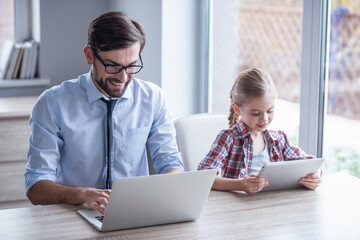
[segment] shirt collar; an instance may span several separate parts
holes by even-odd
[[[91,73],[91,69],[86,75],[86,90],[89,104],[103,97],[103,95],[96,87],[92,80]]]
[[[91,103],[103,97],[106,99],[107,99],[97,88],[94,83],[91,76],[91,69],[86,75],[86,88],[88,100],[89,103]],[[134,78],[130,81],[130,82],[121,98],[125,98],[129,99],[133,98]]]
[[[123,98],[132,99],[133,97],[134,82],[135,78],[134,78],[132,79],[131,79],[129,84],[128,84],[127,88],[121,98]]]
[[[271,145],[275,143],[275,141],[273,137],[268,130],[265,130],[264,137],[265,135],[265,138],[269,145]]]
[[[243,122],[241,120],[235,125],[234,129],[237,135],[245,137],[250,136],[250,133]]]

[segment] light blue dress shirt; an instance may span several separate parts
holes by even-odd
[[[33,110],[30,120],[31,133],[29,141],[28,161],[25,174],[26,193],[37,182],[41,180],[48,180],[68,186],[80,186],[93,187],[101,189],[105,188],[107,171],[106,166],[106,138],[107,108],[105,103],[99,99],[105,96],[94,85],[90,72],[80,76],[76,79],[67,81],[44,92],[39,98]],[[113,135],[111,144],[112,148],[110,174],[112,183],[116,178],[149,175],[146,147],[146,143],[148,143],[153,162],[154,169],[159,173],[164,173],[170,169],[175,168],[183,170],[182,158],[177,148],[173,120],[169,112],[161,89],[152,83],[133,78],[123,95],[118,100],[114,108],[112,118]]]

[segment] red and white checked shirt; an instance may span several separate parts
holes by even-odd
[[[213,168],[218,169],[222,169],[222,176],[228,178],[243,178],[249,175],[251,168],[253,156],[253,142],[251,138],[250,133],[247,129],[244,123],[240,121],[240,122],[230,129],[222,130],[218,135],[211,147],[210,151],[198,165],[198,170]],[[290,160],[296,160],[308,158],[314,158],[314,156],[308,155],[301,149],[292,145],[283,131],[279,131],[265,130],[264,135],[267,142],[270,161],[274,162]]]

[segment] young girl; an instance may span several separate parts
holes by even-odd
[[[209,152],[206,156],[199,164],[198,169],[202,169],[213,168],[222,169],[222,177],[217,176],[211,189],[222,190],[227,190],[244,191],[248,193],[255,193],[260,191],[269,184],[264,178],[257,178],[257,174],[265,162],[273,162],[298,159],[313,158],[313,156],[307,154],[299,148],[292,146],[284,132],[267,130],[267,127],[271,122],[274,116],[274,105],[277,94],[276,88],[269,74],[261,69],[255,68],[243,71],[239,74],[230,92],[231,102],[229,120],[230,129],[222,130],[218,135]],[[321,180],[319,173],[307,175],[299,180],[299,182],[310,189],[316,189]]]

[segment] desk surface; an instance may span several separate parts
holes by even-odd
[[[202,215],[197,221],[102,233],[97,231],[76,212],[79,206],[65,205],[38,206],[0,211],[0,239],[84,239],[88,238],[101,239],[229,239],[360,239],[360,179],[344,174],[325,175],[321,186],[315,191],[301,189],[267,192],[250,195],[240,192],[231,192],[211,191]]]

